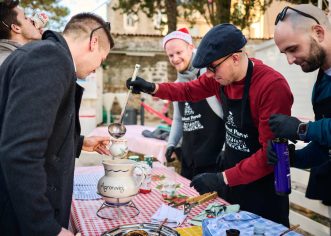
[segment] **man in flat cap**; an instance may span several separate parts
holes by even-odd
[[[219,196],[233,204],[240,204],[241,210],[249,211],[289,227],[289,204],[288,197],[276,195],[274,187],[273,167],[267,164],[266,152],[268,140],[273,138],[268,123],[270,115],[275,113],[290,114],[293,101],[293,97],[285,78],[279,73],[256,59],[248,57],[244,50],[246,39],[240,30],[231,24],[220,24],[209,31],[202,40],[198,48],[196,56],[193,61],[193,66],[197,68],[207,67],[207,71],[196,80],[186,83],[162,83],[158,84],[150,83],[140,78],[135,81],[127,80],[127,86],[133,86],[133,91],[137,93],[142,92],[148,93],[161,98],[176,101],[197,101],[215,94],[222,104],[226,129],[226,143],[220,171],[216,173],[203,173],[193,178],[191,184],[200,194],[212,191],[218,191]]]

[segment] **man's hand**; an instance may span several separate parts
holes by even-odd
[[[165,155],[167,162],[171,162],[175,161],[175,158],[172,158],[172,154],[174,153],[175,147],[173,146],[169,146],[166,151]]]
[[[299,140],[298,133],[297,134],[299,124],[302,123],[300,120],[295,117],[293,117],[281,114],[275,114],[270,116],[269,123],[270,128],[274,134],[276,138],[286,138],[292,141]]]
[[[278,160],[277,154],[276,153],[273,147],[273,145],[272,140],[268,140],[267,149],[267,163],[271,165],[273,165],[277,164]],[[289,144],[288,147],[290,162],[290,166],[293,166],[295,159],[295,145],[293,144]]]
[[[198,175],[193,178],[190,184],[190,187],[194,187],[199,193],[200,194],[202,194],[210,192],[217,191],[220,197],[224,196],[227,187],[224,181],[223,175],[220,171],[219,173],[203,173]]]
[[[132,86],[132,93],[136,94],[140,94],[140,92],[142,92],[146,93],[151,94],[155,91],[155,87],[156,87],[154,83],[148,82],[143,79],[142,78],[137,76],[135,80],[133,81],[132,82],[130,77],[126,82],[126,85],[128,89],[131,89]]]
[[[110,155],[109,147],[108,149],[107,147],[110,142],[110,138],[108,137],[94,136],[90,136],[92,137],[84,137],[83,145],[82,149],[85,151],[91,152],[95,151],[103,155]]]

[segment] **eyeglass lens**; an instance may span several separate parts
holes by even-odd
[[[211,65],[207,66],[207,70],[208,70],[213,73],[215,73],[217,68],[218,67],[229,58],[235,53],[239,53],[243,51],[241,50],[239,50],[235,52],[230,54],[223,60],[214,66]]]

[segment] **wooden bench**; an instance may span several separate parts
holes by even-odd
[[[331,207],[322,204],[321,201],[316,200],[312,200],[305,197],[305,193],[309,177],[310,172],[306,170],[302,170],[295,168],[291,168],[292,193],[290,195],[290,202],[307,209],[319,214],[329,219],[330,222],[331,214]],[[296,224],[300,224],[300,228],[309,233],[318,236],[326,236],[331,235],[331,229],[328,227],[295,211],[290,210],[290,223],[294,225]],[[330,188],[331,186],[325,186]]]

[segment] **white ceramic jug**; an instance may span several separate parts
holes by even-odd
[[[109,148],[111,155],[114,158],[125,158],[127,156],[128,152],[127,140],[123,138],[118,138],[120,139],[113,139],[111,140],[111,144]]]
[[[104,160],[103,162],[105,174],[98,182],[98,192],[103,198],[106,202],[115,204],[120,203],[122,204],[127,203],[137,194],[142,183],[144,181],[145,175],[138,176],[134,176],[134,169],[139,168],[144,174],[144,170],[137,162],[125,159],[117,159],[113,160]]]

